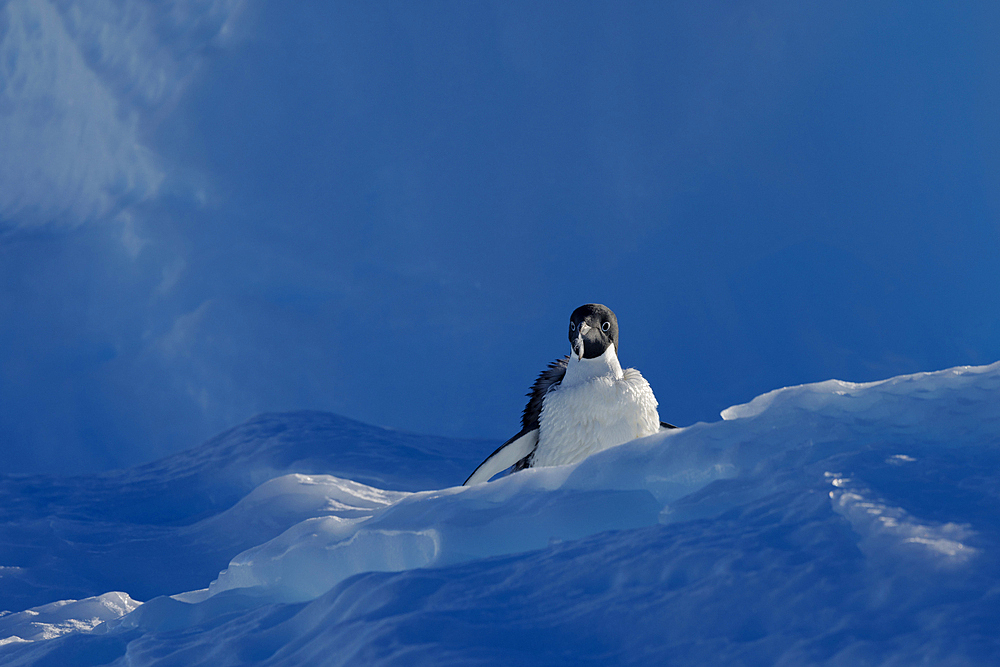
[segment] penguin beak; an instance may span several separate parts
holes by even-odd
[[[588,332],[592,329],[588,324],[582,323],[578,329],[576,338],[572,343],[572,349],[578,360],[582,360],[584,353],[584,338]]]

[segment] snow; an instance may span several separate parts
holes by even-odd
[[[82,600],[63,600],[16,613],[0,616],[0,645],[52,639],[67,633],[92,630],[101,623],[118,618],[135,610],[141,604],[122,592],[112,592]]]
[[[207,442],[200,447],[138,468],[80,477],[0,476],[0,567],[0,609],[21,610],[61,599],[88,597],[119,589],[140,600],[205,587],[236,554],[269,540],[301,520],[317,514],[308,503],[327,503],[303,494],[293,498],[268,493],[269,486],[251,494],[261,484],[287,474],[331,474],[392,490],[408,491],[459,484],[494,443],[418,436],[373,427],[325,413],[304,411],[277,415],[262,415]],[[253,503],[271,504],[254,510]]]
[[[444,440],[386,431],[320,413],[268,414],[188,452],[138,469],[78,478],[9,477],[2,480],[3,511],[0,583],[4,603],[50,598],[0,617],[0,664],[232,665],[365,664],[767,664],[991,664],[1000,659],[1000,571],[996,556],[1000,542],[1000,364],[909,375],[866,384],[831,381],[776,390],[723,412],[723,421],[664,432],[595,454],[577,465],[527,470],[481,486],[456,487],[495,444]],[[83,591],[80,602],[59,602],[69,591]]]

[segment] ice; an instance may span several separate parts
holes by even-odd
[[[1000,562],[1000,364],[904,376],[865,384],[831,381],[777,390],[725,411],[723,420],[669,431],[601,452],[573,466],[532,469],[474,487],[459,487],[463,475],[449,473],[438,487],[382,489],[374,480],[430,467],[442,453],[399,447],[408,436],[381,432],[376,446],[355,423],[328,421],[329,446],[349,453],[354,480],[334,450],[324,475],[317,460],[296,472],[293,454],[285,465],[260,465],[296,443],[287,430],[256,425],[172,460],[118,476],[131,481],[122,492],[154,509],[154,517],[190,517],[180,525],[112,523],[88,504],[93,479],[65,480],[56,494],[38,478],[11,496],[42,522],[46,502],[75,517],[74,547],[65,546],[59,567],[65,577],[91,571],[96,562],[89,555],[111,531],[127,525],[148,547],[133,551],[137,583],[161,579],[161,564],[191,551],[230,555],[214,572],[197,569],[198,585],[168,590],[129,612],[95,616],[92,607],[57,603],[30,611],[61,614],[39,622],[29,611],[0,617],[8,639],[0,649],[0,664],[224,665],[367,664],[393,665],[514,664],[990,664],[1000,660]],[[233,489],[232,480],[249,480],[236,460],[267,478],[228,504],[190,497],[189,489]],[[8,549],[0,579],[37,579],[47,572],[44,562],[16,562],[17,549]],[[306,452],[322,450],[310,428],[301,428]],[[200,469],[227,472],[211,483]],[[471,471],[489,445],[469,455]]]

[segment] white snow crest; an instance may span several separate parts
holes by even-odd
[[[213,521],[222,525],[231,524],[242,527],[268,521],[268,517],[281,517],[287,522],[292,517],[311,514],[275,538],[236,557],[207,589],[178,595],[176,599],[186,602],[198,602],[225,590],[240,589],[269,589],[276,601],[291,602],[310,599],[351,575],[365,571],[396,571],[424,566],[432,562],[438,554],[437,536],[434,530],[405,531],[366,528],[367,521],[385,509],[414,494],[377,489],[360,483],[330,476],[293,474],[270,480]]]
[[[851,477],[829,471],[826,476],[835,489],[829,493],[834,510],[848,519],[853,529],[861,538],[860,547],[870,559],[892,565],[905,558],[925,559],[935,566],[951,566],[963,564],[978,553],[977,549],[965,544],[974,534],[970,526],[952,523],[936,524],[919,520],[902,508],[893,506],[876,496],[872,490],[856,484]],[[906,455],[896,455],[900,461],[914,460]]]
[[[30,642],[52,639],[72,632],[89,631],[106,621],[117,619],[131,612],[142,604],[122,592],[110,592],[102,595],[81,600],[64,600],[0,617],[0,645]]]
[[[777,389],[757,397],[748,403],[729,407],[720,413],[725,421],[756,418],[799,420],[815,415],[884,427],[921,428],[927,424],[946,423],[940,411],[945,410],[950,415],[960,414],[965,408],[945,398],[968,392],[967,398],[977,398],[1000,391],[1000,361],[991,365],[976,367],[965,366],[940,371],[911,374],[874,382],[856,383],[834,380]]]
[[[254,590],[274,601],[295,602],[310,600],[352,575],[368,571],[394,572],[426,566],[434,561],[439,552],[438,537],[433,529],[418,531],[400,531],[375,529],[356,529],[357,520],[323,517],[304,521],[272,541],[239,555],[207,590],[174,596],[183,602],[199,602],[223,591],[238,589]]]

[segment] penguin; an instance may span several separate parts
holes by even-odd
[[[598,451],[675,427],[659,420],[656,400],[648,383],[636,369],[622,369],[618,359],[618,323],[615,313],[602,304],[586,304],[574,310],[570,318],[568,335],[572,353],[550,363],[532,385],[522,417],[522,429],[490,455],[464,482],[464,486],[486,482],[499,472],[511,467],[516,471],[531,467],[555,466],[575,463]]]

